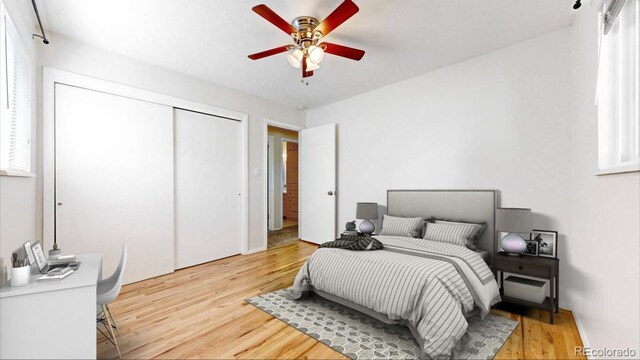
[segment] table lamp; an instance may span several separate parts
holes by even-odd
[[[357,207],[356,218],[363,220],[359,226],[360,232],[366,235],[369,235],[373,233],[375,229],[375,226],[371,220],[372,219],[378,219],[378,208],[377,203],[363,202],[361,203],[357,203]]]
[[[531,209],[517,208],[498,208],[496,211],[496,231],[505,232],[509,233],[501,239],[501,246],[504,251],[510,254],[520,254],[524,252],[526,248],[526,242],[518,233],[532,233],[532,214]]]

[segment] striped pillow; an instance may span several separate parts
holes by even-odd
[[[384,215],[380,235],[401,236],[408,237],[412,237],[412,233],[419,227],[423,220],[423,217],[410,218],[396,217],[392,216]]]
[[[457,224],[443,223],[427,223],[424,239],[449,243],[461,246],[469,247],[473,247],[473,236],[478,230],[473,226]]]
[[[447,224],[452,224],[464,226],[470,226],[474,228],[473,233],[469,235],[468,239],[472,241],[472,246],[468,245],[469,249],[476,250],[477,248],[477,243],[478,239],[484,231],[486,227],[486,222],[479,223],[465,222],[461,221],[445,220],[436,219],[431,222]]]

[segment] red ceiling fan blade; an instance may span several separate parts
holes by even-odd
[[[321,32],[325,36],[329,34],[332,31],[358,12],[359,10],[358,6],[350,0],[346,0],[340,5],[318,25],[315,29]]]
[[[252,8],[253,11],[286,33],[289,34],[296,31],[295,28],[272,10],[264,4],[260,4]]]
[[[268,50],[261,52],[249,55],[247,56],[252,60],[256,60],[271,56],[277,54],[282,53],[288,51],[291,45],[284,45],[286,46],[282,46]]]
[[[361,60],[365,53],[365,51],[336,44],[324,42],[319,45],[324,49],[324,51],[327,53],[347,58],[357,61]]]

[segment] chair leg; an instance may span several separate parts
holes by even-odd
[[[108,325],[107,327],[109,332],[113,339],[114,345],[115,345],[120,358],[121,358],[121,355],[118,344],[117,345],[117,340],[114,334],[112,325],[110,317],[107,314],[107,307],[104,305],[102,305],[103,313],[104,311],[105,315]]]
[[[108,304],[105,304],[105,306],[108,312],[108,316],[110,317],[111,321],[116,332],[118,337],[120,337],[121,336],[117,325],[109,307]]]

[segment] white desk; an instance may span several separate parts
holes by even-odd
[[[35,279],[41,275],[32,275],[29,284],[19,287],[12,287],[8,283],[0,289],[0,359],[29,358],[76,358],[91,359],[96,358],[96,297],[97,283],[101,275],[102,255],[98,254],[77,255],[81,264],[78,270],[61,281],[39,282]],[[63,336],[59,335],[63,330],[67,334]]]

